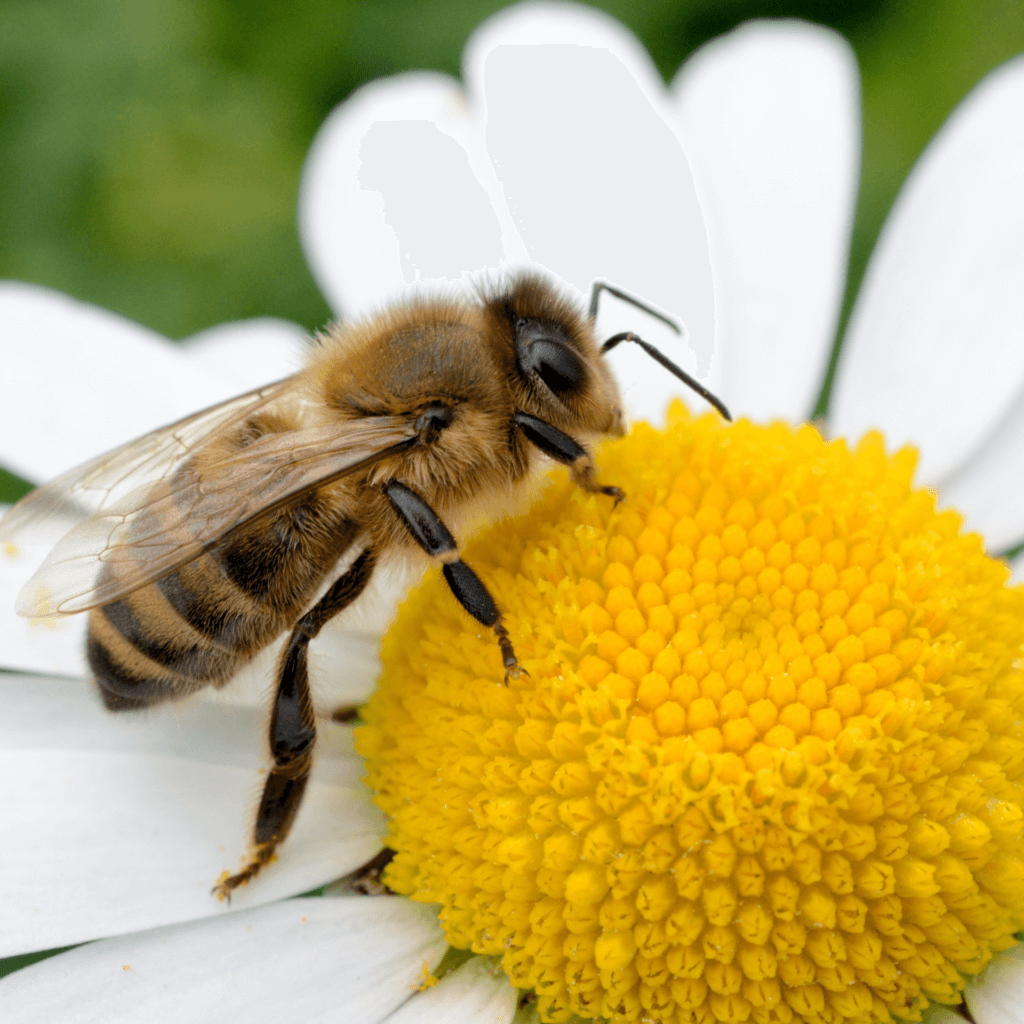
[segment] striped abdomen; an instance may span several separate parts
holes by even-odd
[[[293,626],[310,603],[329,570],[354,540],[358,529],[320,496],[314,494],[292,509],[276,510],[249,523],[195,559],[155,582],[89,614],[87,657],[106,706],[112,710],[134,709],[184,697],[208,685],[225,683],[262,648]]]

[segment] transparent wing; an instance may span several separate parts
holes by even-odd
[[[347,474],[411,444],[417,433],[405,417],[367,417],[338,426],[310,428],[268,435],[233,456],[199,468],[186,462],[172,477],[137,489],[74,527],[54,549],[20,593],[15,611],[27,617],[69,614],[110,603],[190,561],[237,526],[311,488]]]
[[[32,491],[12,507],[0,523],[0,542],[17,542],[22,535],[51,522],[63,523],[67,527],[111,506],[144,485],[152,485],[168,478],[210,437],[241,423],[256,410],[287,394],[297,378],[289,377],[208,408],[147,434],[68,471],[51,482]]]

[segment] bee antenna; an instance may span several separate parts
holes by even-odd
[[[624,332],[610,338],[602,345],[601,352],[605,354],[622,342],[627,341],[636,343],[651,357],[702,397],[720,412],[725,419],[731,422],[733,418],[724,403],[652,345],[640,338],[632,332]]]
[[[667,325],[677,334],[682,335],[682,330],[676,322],[635,297],[610,284],[597,280],[592,285],[589,315],[592,322],[596,320],[600,295],[603,290],[643,311]]]

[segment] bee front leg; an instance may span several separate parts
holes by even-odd
[[[555,460],[568,466],[574,483],[590,493],[598,493],[612,497],[616,505],[625,498],[624,492],[619,487],[598,485],[594,480],[595,467],[587,450],[576,440],[545,421],[521,411],[515,413],[515,423],[530,442]]]
[[[253,833],[254,852],[248,864],[238,873],[221,879],[212,891],[220,899],[229,898],[233,890],[251,880],[273,857],[277,846],[285,840],[299,808],[309,776],[316,737],[315,716],[308,681],[308,645],[328,621],[354,601],[370,581],[376,556],[368,549],[359,556],[348,570],[330,587],[325,595],[294,627],[279,660],[277,672],[278,681],[269,732],[273,764],[264,786]]]
[[[442,563],[442,571],[453,594],[466,611],[480,623],[492,629],[496,635],[504,664],[506,684],[510,678],[517,678],[526,672],[518,663],[507,631],[501,621],[501,614],[485,585],[467,564],[461,560],[457,545],[452,535],[435,511],[419,495],[403,484],[393,481],[383,487],[384,492],[412,536],[425,552]]]

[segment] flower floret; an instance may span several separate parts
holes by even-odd
[[[499,655],[486,631],[472,627],[436,578],[415,593],[385,643],[383,680],[356,735],[378,803],[390,816],[388,885],[418,900],[437,904],[451,944],[500,957],[512,984],[536,991],[542,1021],[562,1021],[574,1014],[620,1021],[788,1022],[917,1020],[929,1002],[958,1003],[966,976],[976,974],[1024,926],[1024,856],[1021,839],[1024,769],[1024,592],[1006,586],[1007,568],[985,556],[978,536],[962,534],[956,513],[936,511],[933,494],[912,488],[913,451],[886,455],[880,436],[870,434],[852,451],[841,441],[826,443],[814,429],[693,419],[678,405],[664,433],[643,425],[600,450],[602,475],[627,491],[624,506],[582,493],[558,475],[528,515],[469,544],[465,555],[500,600],[527,675],[504,686]]]

